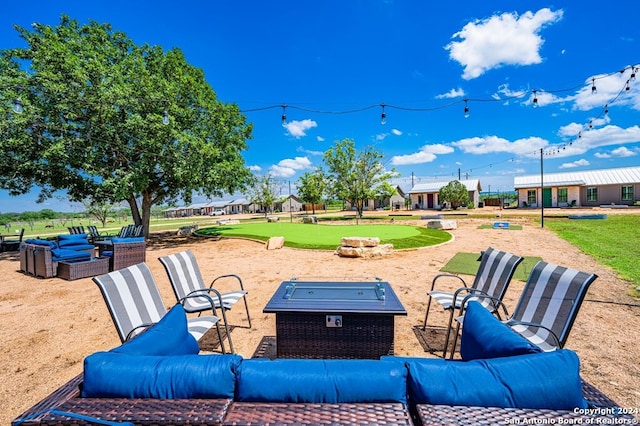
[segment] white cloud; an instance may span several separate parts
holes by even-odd
[[[452,147],[442,144],[424,145],[420,150],[421,151],[412,154],[393,156],[391,159],[391,164],[395,166],[428,163],[434,161],[437,157],[438,154],[448,154],[455,151]]]
[[[516,155],[521,155],[530,156],[534,154],[536,150],[544,148],[548,145],[548,141],[538,137],[532,137],[520,139],[512,141],[496,136],[487,136],[483,137],[476,137],[463,139],[452,143],[452,145],[460,149],[465,153],[476,154],[508,153]]]
[[[376,135],[375,138],[376,141],[381,141],[385,139],[389,134],[390,133],[381,133]]]
[[[581,137],[571,142],[563,152],[566,155],[577,155],[582,154],[592,149],[606,146],[630,144],[640,142],[640,126],[636,125],[628,128],[623,128],[613,125],[608,125],[601,128],[595,128],[591,130],[582,132]],[[617,156],[624,156],[625,151],[620,147]]]
[[[436,95],[436,99],[448,99],[462,97],[466,94],[462,88],[455,89],[452,88],[449,92],[442,94]]]
[[[586,80],[583,87],[573,96],[570,99],[574,101],[574,109],[584,111],[596,108],[602,109],[612,99],[616,98],[616,106],[629,105],[636,109],[640,109],[640,94],[636,91],[631,91],[627,92],[625,89],[632,70],[628,68],[623,72],[618,72],[607,75],[596,75]],[[593,85],[597,88],[595,94],[592,89]]]
[[[535,13],[528,11],[519,17],[517,13],[505,13],[482,20],[477,20],[469,23],[451,37],[461,41],[453,41],[444,47],[449,51],[450,58],[460,63],[464,67],[463,78],[469,80],[480,76],[489,70],[506,65],[527,65],[536,64],[542,61],[539,51],[544,41],[539,34],[544,26],[557,22],[563,17],[563,10],[554,12],[548,8],[543,8]]]
[[[248,166],[249,170],[253,172],[258,172],[262,170],[262,168],[260,166],[256,165],[250,165],[252,166]]]
[[[275,177],[283,177],[285,178],[293,176],[298,170],[308,169],[312,168],[312,164],[310,160],[306,157],[297,157],[294,159],[286,159],[282,160],[277,164],[271,166],[269,170],[271,174]]]
[[[403,134],[403,132],[397,129],[392,129],[391,132],[392,133],[397,136],[399,136]]]
[[[304,119],[306,120],[298,121],[296,120],[288,122],[283,125],[287,129],[288,134],[298,139],[302,137],[306,136],[307,130],[317,127],[317,123],[315,121],[308,119]]]
[[[320,136],[317,136],[316,138],[318,142],[324,142],[325,140],[325,138]]]
[[[626,147],[619,147],[609,152],[601,153],[597,153],[594,155],[598,158],[618,158],[629,157],[638,155],[638,151],[629,149]]]
[[[573,162],[568,163],[564,163],[560,166],[558,167],[561,169],[574,168],[583,166],[587,166],[591,163],[587,160],[585,159],[581,159]]]
[[[304,153],[310,155],[317,156],[321,156],[325,153],[321,151],[316,151],[305,149],[304,147],[300,146],[295,150],[298,152]]]

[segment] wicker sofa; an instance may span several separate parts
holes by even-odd
[[[569,423],[631,424],[634,418],[620,412],[613,401],[579,378],[578,355],[566,349],[544,354],[534,350],[522,354],[464,361],[454,361],[432,358],[384,357],[380,360],[264,359],[244,359],[238,355],[198,354],[193,352],[193,339],[186,330],[186,317],[180,305],[176,305],[158,324],[134,339],[108,352],[98,352],[85,358],[84,372],[15,419],[13,424],[88,424],[95,420],[159,425],[188,424],[216,425],[263,424],[505,424],[526,423],[532,419]],[[488,355],[496,346],[479,348],[472,341],[469,355]]]
[[[79,260],[91,258],[96,247],[88,242],[86,234],[78,234],[76,235],[60,235],[57,241],[36,239],[28,239],[23,242],[20,247],[20,270],[30,275],[45,278],[55,277],[57,274],[58,262],[65,260]]]

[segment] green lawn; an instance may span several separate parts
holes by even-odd
[[[545,218],[545,226],[563,238],[600,262],[616,270],[622,279],[632,281],[636,286],[640,284],[640,263],[638,259],[640,252],[639,246],[640,238],[640,216],[629,214],[609,215],[606,220],[575,220],[556,218]]]
[[[459,252],[450,259],[449,262],[440,269],[443,272],[458,274],[462,274],[475,276],[479,267],[480,263],[479,261],[480,253],[475,253]],[[516,268],[513,278],[522,281],[526,281],[533,267],[539,261],[543,259],[539,257],[525,257],[523,261]]]
[[[286,247],[311,249],[334,250],[340,245],[341,238],[353,236],[364,237],[379,237],[382,244],[393,244],[394,249],[406,249],[436,245],[451,240],[451,235],[447,232],[419,227],[396,224],[390,225],[371,225],[367,224],[353,225],[331,225],[276,222],[274,223],[243,223],[236,225],[227,225],[201,229],[197,232],[203,235],[250,238],[265,241],[274,236],[284,236]]]

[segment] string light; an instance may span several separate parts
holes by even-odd
[[[286,107],[288,106],[284,104],[280,106],[282,107],[281,123],[283,127],[286,125],[286,118],[287,120],[286,113]]]
[[[167,125],[171,122],[170,121],[168,113],[166,109],[165,109],[163,113],[163,115],[162,124]]]
[[[592,82],[591,93],[593,94],[597,94],[597,89],[595,83],[595,78],[592,78]]]
[[[12,109],[14,113],[18,114],[22,114],[24,110],[24,108],[21,98],[15,98],[14,101],[13,107]]]
[[[536,93],[537,93],[537,90],[534,89],[533,92],[533,107],[536,108],[538,107],[538,101]]]
[[[465,106],[464,109],[464,118],[469,118],[470,113],[469,115],[468,99],[464,99]]]
[[[381,125],[385,125],[386,123],[386,119],[385,106],[387,106],[383,103],[379,105],[382,107],[381,118]]]

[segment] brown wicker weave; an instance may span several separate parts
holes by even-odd
[[[90,420],[76,417],[77,415],[115,422],[129,422],[142,425],[178,425],[183,424],[220,426],[231,402],[229,399],[175,399],[171,400],[151,399],[95,398],[79,398],[79,387],[83,375],[79,375],[57,390],[49,396],[14,420],[11,424],[36,425],[78,425],[93,424]],[[74,416],[62,414],[71,412]]]
[[[410,416],[405,406],[399,403],[315,404],[293,403],[260,403],[234,402],[229,409],[223,425],[367,425],[412,425]]]
[[[179,399],[173,400],[106,398],[79,398],[79,388],[83,375],[79,375],[15,419],[12,425],[76,425],[91,424],[88,420],[61,414],[65,412],[106,420],[146,425],[248,425],[325,424],[346,425],[350,424],[407,425],[414,424],[435,425],[532,424],[533,420],[547,419],[558,424],[560,419],[586,424],[638,424],[638,420],[631,416],[612,413],[579,414],[569,410],[526,409],[483,407],[418,405],[411,416],[406,406],[396,403],[318,404],[290,403],[257,403],[235,402],[225,399]],[[583,394],[593,407],[617,407],[616,403],[590,384],[582,382]]]
[[[103,256],[103,251],[112,251],[109,269],[109,271],[114,271],[145,262],[146,258],[146,241],[126,242],[119,242],[114,244],[109,240],[95,242],[99,249],[100,256]]]
[[[109,273],[109,257],[99,257],[97,258],[87,259],[76,261],[62,261],[58,262],[58,270],[57,268],[58,277],[68,280],[72,280]]]
[[[52,255],[51,248],[47,246],[23,243],[20,249],[20,254],[21,270],[30,275],[45,278],[55,277],[57,274],[57,270],[58,262],[54,262],[52,259]]]
[[[390,315],[358,314],[342,314],[344,327],[332,328],[326,326],[326,319],[324,314],[305,313],[276,313],[276,319],[277,357],[282,358],[349,358],[378,359],[384,355],[392,355],[394,342],[394,317]]]

